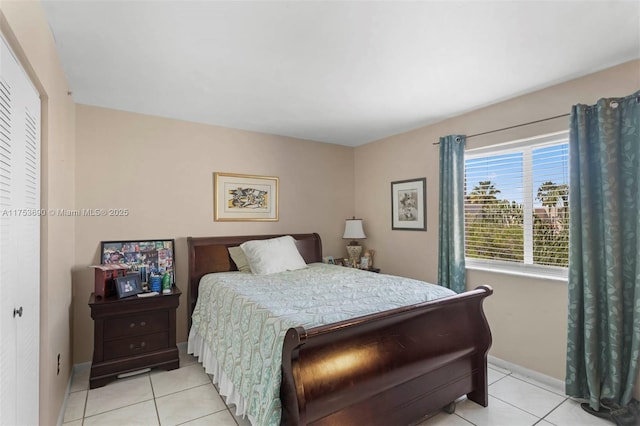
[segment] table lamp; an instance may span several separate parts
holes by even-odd
[[[365,239],[366,236],[363,230],[362,219],[356,219],[355,216],[351,219],[347,219],[345,223],[345,229],[343,239],[350,239],[351,241],[347,246],[347,250],[351,265],[358,264],[362,250],[362,246],[358,243],[357,239]]]

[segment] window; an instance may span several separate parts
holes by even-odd
[[[469,267],[483,267],[523,273],[537,273],[560,277],[565,276],[568,263],[569,224],[568,197],[568,160],[569,156],[568,131],[557,134],[467,151],[465,155],[465,257]]]

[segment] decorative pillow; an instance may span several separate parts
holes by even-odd
[[[248,241],[240,245],[247,259],[252,272],[259,275],[263,275],[292,270],[302,269],[306,267],[306,263],[298,251],[292,236],[285,236],[266,240],[256,240]]]
[[[252,272],[250,267],[247,259],[242,249],[238,246],[234,247],[229,247],[228,250],[231,257],[240,272]]]

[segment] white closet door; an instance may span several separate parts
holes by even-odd
[[[0,339],[2,343],[0,347],[0,424],[10,424],[17,419],[17,410],[15,392],[17,378],[16,367],[17,354],[16,349],[16,327],[13,312],[15,305],[16,293],[11,284],[17,280],[16,268],[12,267],[14,260],[12,247],[16,232],[11,213],[14,199],[13,181],[14,169],[13,163],[15,156],[12,141],[13,130],[12,121],[12,102],[14,93],[5,76],[5,71],[7,59],[3,43],[0,47],[0,177],[0,241],[0,290],[4,296],[0,298]]]
[[[0,37],[0,286],[3,296],[0,300],[0,339],[2,343],[0,353],[0,424],[31,425],[38,424],[39,410],[39,321],[40,257],[40,102],[38,93],[2,38]]]

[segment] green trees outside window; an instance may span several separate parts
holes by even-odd
[[[490,180],[481,181],[467,194],[465,202],[465,231],[466,245],[465,256],[472,258],[509,261],[522,263],[525,259],[525,221],[523,204],[516,201],[500,198],[501,190]],[[532,220],[533,263],[539,265],[568,267],[569,220],[568,199],[568,188],[566,184],[557,184],[551,181],[545,181],[537,190],[535,198],[542,207],[533,207]]]

